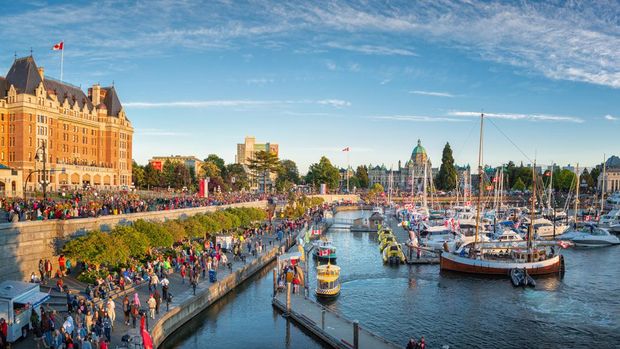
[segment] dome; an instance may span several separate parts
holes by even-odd
[[[97,109],[107,110],[107,108],[105,104],[104,103],[100,103],[97,107]]]
[[[413,150],[411,155],[411,159],[412,161],[420,163],[426,161],[427,158],[427,154],[425,149],[421,144],[421,142],[419,138],[417,144],[417,145]]]

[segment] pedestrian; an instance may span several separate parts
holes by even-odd
[[[156,303],[156,308],[155,306],[156,314],[159,314],[159,310],[161,302],[161,296],[158,290],[156,288],[155,291],[153,294],[153,298],[155,299]]]
[[[137,318],[139,314],[139,306],[136,304],[132,302],[131,308],[132,326],[135,330],[136,327],[136,324]]]
[[[149,307],[149,313],[151,318],[154,319],[155,317],[156,300],[154,299],[153,294],[151,294],[147,302],[147,303]]]
[[[112,298],[108,298],[107,305],[107,312],[109,315],[111,321],[112,327],[114,327],[115,317],[116,319],[115,308],[115,304]]]
[[[44,261],[41,259],[40,258],[38,265],[38,270],[40,274],[40,277],[41,283],[44,283],[45,277],[45,268]]]
[[[123,302],[124,324],[128,326],[130,322],[130,315],[131,307],[129,299],[130,298],[126,295],[125,294],[123,301]]]
[[[418,348],[421,349],[425,349],[425,341],[424,336],[422,336],[418,345]]]
[[[134,296],[133,301],[135,305],[139,308],[141,305],[137,291],[135,294],[134,292]]]
[[[151,289],[151,288],[155,289],[156,291],[159,280],[159,279],[156,273],[152,273],[150,277],[151,277],[149,283],[149,292],[153,291]]]
[[[61,277],[65,276],[66,266],[66,260],[64,254],[61,254],[58,259],[59,269],[59,273],[60,277]]]
[[[169,281],[166,276],[165,274],[164,277],[161,281],[162,289],[162,296],[164,300],[168,298]]]
[[[104,337],[105,335],[107,341],[109,342],[111,340],[111,336],[112,322],[110,318],[108,313],[106,312],[103,319],[103,323]]]
[[[414,338],[410,338],[410,339],[406,347],[406,349],[417,349],[417,344]]]
[[[182,280],[182,284],[184,284],[186,273],[186,267],[184,263],[181,266],[180,273]]]

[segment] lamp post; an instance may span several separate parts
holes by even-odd
[[[39,159],[38,153],[40,149],[42,152],[43,170],[43,180],[39,183],[42,185],[43,195],[44,201],[46,201],[47,193],[47,185],[48,185],[46,173],[46,165],[47,161],[46,150],[46,143],[44,139],[41,146],[36,150],[35,155],[35,161],[36,161],[40,160]]]

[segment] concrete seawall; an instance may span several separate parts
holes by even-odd
[[[119,225],[125,225],[140,219],[156,221],[162,221],[193,216],[194,214],[210,212],[231,207],[251,207],[264,208],[268,206],[266,201],[251,202],[228,205],[191,208],[163,211],[158,211],[106,216],[95,218],[89,218],[64,220],[31,221],[12,223],[6,223],[0,224],[0,281],[9,280],[28,280],[32,271],[38,274],[38,259],[50,259],[56,268],[58,251],[67,240],[83,235],[89,231],[95,230],[108,231]]]
[[[154,348],[158,348],[165,340],[169,336],[175,331],[194,317],[260,270],[277,258],[278,250],[282,247],[273,247],[270,251],[257,259],[212,285],[207,289],[197,292],[195,296],[189,290],[181,295],[175,296],[175,305],[166,314],[153,325],[151,332]]]

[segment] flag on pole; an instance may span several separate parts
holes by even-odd
[[[61,50],[63,50],[64,46],[64,42],[62,41],[56,44],[52,47],[52,50],[56,51]]]
[[[349,149],[351,148],[347,147],[341,150],[344,152],[348,152],[351,150]]]

